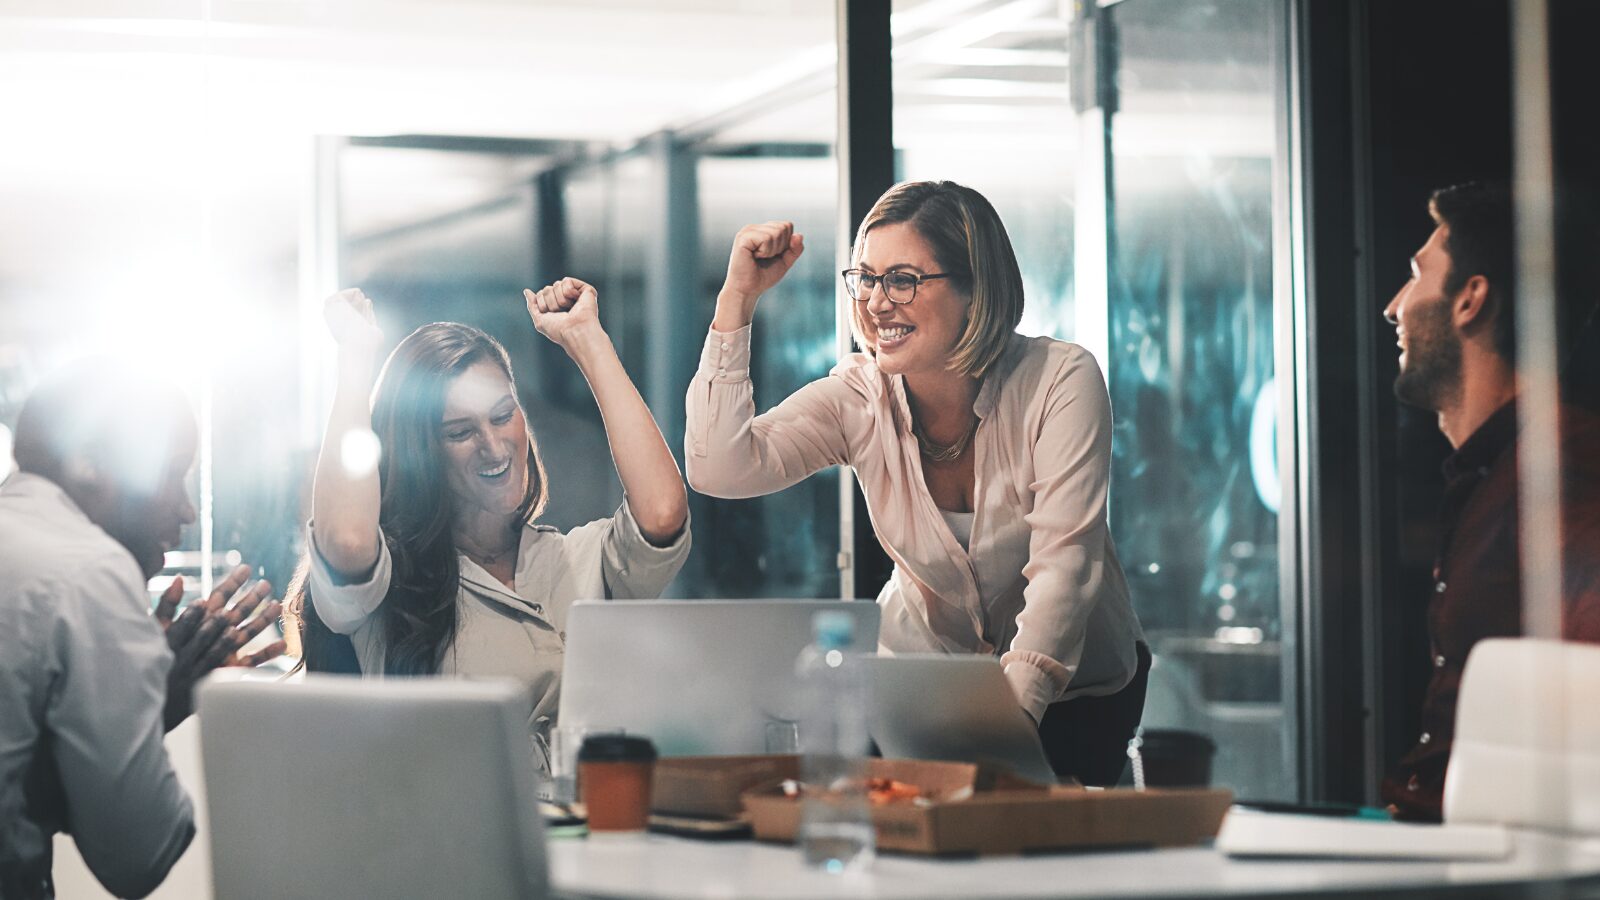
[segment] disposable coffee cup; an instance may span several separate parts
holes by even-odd
[[[578,787],[587,811],[590,832],[617,832],[644,831],[648,822],[653,768],[657,753],[649,738],[619,734],[589,735],[583,742],[578,754]]]
[[[1216,744],[1206,735],[1180,730],[1152,729],[1143,731],[1140,749],[1145,784],[1150,787],[1206,787],[1210,784],[1212,759],[1216,751]]]

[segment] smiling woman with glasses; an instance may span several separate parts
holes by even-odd
[[[1018,335],[1024,287],[1013,248],[995,210],[980,193],[949,181],[897,184],[874,204],[855,237],[852,267],[842,272],[856,343],[863,349],[762,415],[755,415],[749,358],[750,325],[758,298],[784,278],[805,247],[789,221],[748,226],[737,234],[712,327],[687,400],[686,470],[692,488],[716,497],[751,497],[780,490],[829,465],[851,465],[865,493],[876,534],[896,565],[880,595],[882,649],[891,652],[982,653],[1000,657],[1020,705],[1037,724],[1056,773],[1099,785],[1116,783],[1126,760],[1125,748],[1142,715],[1149,656],[1106,523],[1112,433],[1109,397],[1098,364],[1086,350],[1069,342]]]

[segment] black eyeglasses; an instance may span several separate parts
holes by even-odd
[[[925,281],[952,277],[947,274],[919,274],[903,271],[895,271],[879,274],[852,268],[842,272],[847,294],[855,301],[866,301],[880,282],[884,285],[885,294],[892,303],[904,305],[912,302],[919,285]]]

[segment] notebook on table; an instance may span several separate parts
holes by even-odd
[[[1434,825],[1375,820],[1353,816],[1264,812],[1237,805],[1229,811],[1214,843],[1217,849],[1231,856],[1367,859],[1446,860],[1493,860],[1508,857],[1514,846],[1507,828],[1497,825]]]

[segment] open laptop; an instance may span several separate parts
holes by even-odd
[[[1058,780],[1045,755],[1037,730],[1019,704],[998,660],[991,656],[921,654],[876,657],[868,661],[870,677],[869,731],[885,757],[994,763],[1008,768],[1025,779],[1052,785]]]
[[[569,612],[559,720],[560,728],[587,732],[621,730],[651,737],[661,755],[736,755],[769,753],[768,734],[798,720],[800,694],[795,674],[795,659],[813,637],[812,617],[819,611],[844,611],[854,618],[856,646],[869,654],[876,652],[880,617],[878,605],[869,601],[811,600],[580,601]]]
[[[401,898],[470,897],[498,899],[548,896],[546,865],[524,688],[509,683],[429,679],[364,680],[339,676],[310,676],[295,684],[224,680],[214,675],[198,691],[203,766],[209,810],[215,894],[218,900],[334,896]]]

